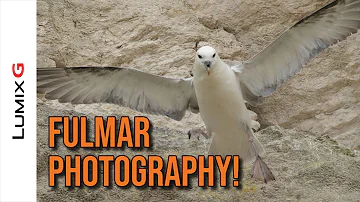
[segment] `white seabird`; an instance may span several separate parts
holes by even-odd
[[[179,121],[188,109],[195,113],[199,111],[207,129],[208,134],[215,134],[208,154],[229,155],[239,155],[245,163],[253,163],[252,176],[266,182],[275,179],[270,170],[262,160],[260,156],[264,151],[261,145],[252,132],[248,112],[245,106],[244,100],[254,106],[260,104],[265,97],[270,95],[283,83],[296,73],[313,57],[328,47],[346,38],[360,28],[360,0],[336,0],[295,24],[272,43],[262,51],[246,62],[230,67],[222,61],[214,49],[208,46],[202,47],[196,52],[193,73],[193,78],[181,79],[167,78],[149,74],[135,69],[110,67],[98,68],[92,67],[54,68],[38,68],[37,73],[38,85],[38,93],[45,93],[46,99],[57,99],[61,102],[70,102],[76,104],[105,103],[112,103],[131,108],[146,113],[164,115]]]

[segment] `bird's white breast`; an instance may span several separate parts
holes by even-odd
[[[235,76],[232,70],[226,66],[226,67],[219,69],[215,72],[211,72],[210,76],[203,74],[198,76],[194,75],[194,85],[198,101],[201,116],[208,129],[217,134],[224,135],[236,132],[239,128],[243,129],[241,122],[248,124],[250,120],[239,86]]]

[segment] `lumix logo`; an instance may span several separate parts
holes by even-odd
[[[17,107],[15,111],[15,126],[16,130],[21,129],[21,134],[22,135],[12,136],[13,139],[24,139],[24,128],[25,124],[24,109],[24,97],[25,99],[24,92],[24,80],[20,78],[23,76],[24,72],[24,64],[22,63],[17,63],[15,67],[15,64],[12,65],[12,71],[15,78],[15,103]]]

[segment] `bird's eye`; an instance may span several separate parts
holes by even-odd
[[[202,56],[200,55],[197,56],[201,59],[202,59]]]
[[[216,53],[214,53],[213,55],[213,59],[215,57]]]

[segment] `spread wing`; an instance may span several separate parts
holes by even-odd
[[[271,44],[262,51],[249,60],[240,65],[232,67],[238,78],[245,98],[250,104],[255,105],[259,103],[263,98],[270,95],[283,83],[296,73],[312,58],[328,47],[337,43],[353,33],[356,33],[360,26],[360,0],[338,0],[331,3],[295,24],[295,25],[286,31]]]
[[[97,67],[76,67],[72,68],[37,68],[37,93],[45,93],[45,98],[50,99],[57,99],[61,102],[69,102],[77,104],[106,103],[112,103],[131,108],[144,113],[153,114],[164,115],[179,121],[184,115],[186,110],[189,108],[194,112],[198,111],[197,101],[191,78],[187,79],[173,79],[149,74],[135,69],[110,67],[101,68]]]

